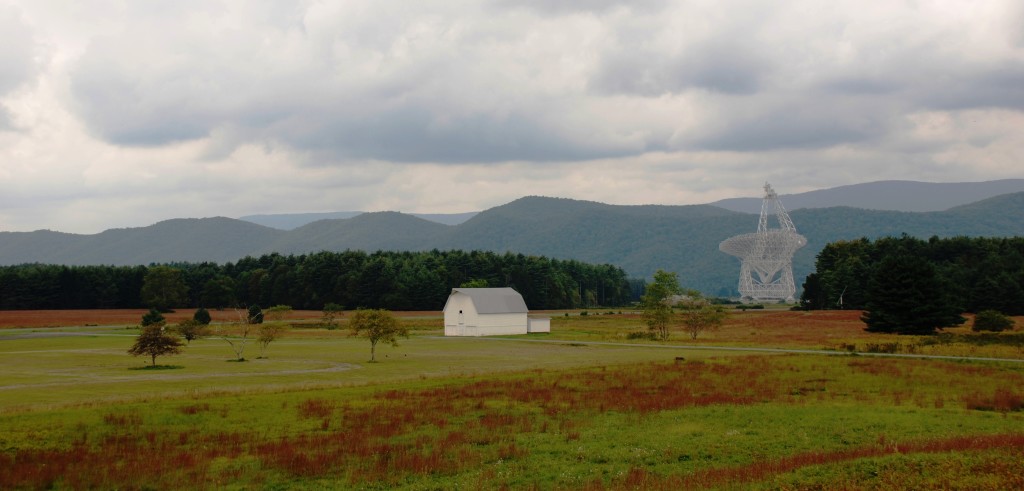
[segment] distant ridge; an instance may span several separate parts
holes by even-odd
[[[241,220],[281,230],[291,230],[320,220],[331,219],[345,219],[352,218],[368,212],[356,211],[342,211],[338,212],[279,214],[267,214],[249,215],[238,218]],[[479,212],[468,212],[464,213],[444,214],[411,214],[411,215],[425,220],[448,225],[456,225],[462,223],[476,215]]]
[[[625,206],[558,198],[531,196],[480,212],[459,225],[445,225],[408,214],[393,212],[364,213],[351,218],[320,220],[286,231],[225,217],[167,220],[147,227],[109,230],[92,236],[47,231],[25,232],[0,232],[0,265],[28,263],[137,265],[153,263],[214,261],[221,263],[269,253],[302,254],[324,250],[407,251],[438,249],[482,250],[544,256],[618,265],[634,277],[650,277],[657,268],[677,272],[683,285],[716,295],[735,294],[740,262],[718,251],[718,243],[729,237],[757,230],[757,216],[708,205],[668,206],[657,205]],[[809,244],[794,255],[794,275],[799,285],[813,269],[815,255],[829,242],[863,237],[874,238],[905,233],[920,238],[962,236],[1024,236],[1024,191],[991,197],[943,211],[915,212],[868,210],[850,207],[802,208],[789,211],[798,231],[807,238]]]
[[[879,181],[838,187],[801,193],[779,195],[787,210],[844,206],[864,209],[915,212],[941,211],[1000,195],[1024,191],[1024,179],[1005,179],[992,181],[956,183],[934,183],[911,181]],[[746,213],[760,213],[761,197],[724,199],[710,204],[734,211]]]

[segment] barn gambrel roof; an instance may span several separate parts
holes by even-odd
[[[464,294],[470,297],[478,313],[483,314],[524,313],[528,313],[528,309],[521,294],[511,288],[506,287],[504,288],[453,288],[452,294],[459,293]]]

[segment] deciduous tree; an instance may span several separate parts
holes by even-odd
[[[371,357],[370,362],[375,362],[375,348],[378,342],[386,342],[398,347],[398,336],[408,338],[408,329],[400,324],[390,311],[379,309],[362,309],[355,312],[349,321],[349,325],[355,335],[361,335],[367,337],[371,344]]]
[[[142,331],[128,352],[134,356],[146,355],[151,356],[152,364],[155,367],[155,357],[180,353],[182,345],[181,341],[175,336],[169,334],[164,331],[164,325],[161,323],[143,327]]]
[[[701,305],[695,305],[682,311],[681,316],[684,329],[690,335],[693,340],[697,339],[698,335],[706,331],[717,329],[724,321],[726,314],[720,306],[705,303]]]
[[[142,300],[148,305],[162,312],[168,312],[172,307],[184,305],[187,300],[188,289],[180,270],[166,266],[154,266],[147,271],[141,291]]]
[[[208,325],[195,320],[196,319],[188,319],[180,322],[174,329],[185,339],[188,345],[193,340],[202,338],[208,334]]]
[[[269,322],[258,325],[258,338],[257,338],[260,348],[260,358],[265,358],[265,351],[271,342],[275,340],[286,330],[284,324],[280,322]]]
[[[337,317],[343,315],[344,307],[336,303],[328,303],[323,306],[321,324],[325,328],[329,330],[336,329],[338,326]]]
[[[224,324],[218,324],[217,333],[220,338],[230,345],[236,356],[236,361],[245,361],[244,354],[244,350],[249,336],[253,331],[255,324],[249,322],[249,315],[247,311],[239,310],[236,309],[236,314],[238,319],[237,323],[231,324],[232,331],[228,331]]]
[[[283,321],[288,314],[292,312],[293,308],[288,305],[274,305],[266,310],[265,313],[266,317],[273,321],[278,322]]]
[[[668,272],[658,269],[654,275],[653,282],[647,285],[645,292],[641,300],[641,306],[643,310],[642,316],[650,331],[654,332],[656,337],[662,340],[667,340],[669,336],[669,329],[672,322],[674,313],[669,301],[672,296],[680,294],[682,290],[679,284],[677,274],[673,272]]]

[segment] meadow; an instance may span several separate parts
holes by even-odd
[[[496,339],[443,338],[439,313],[409,313],[401,317],[414,333],[398,347],[379,347],[379,363],[368,363],[369,343],[340,330],[317,329],[315,313],[292,313],[289,331],[259,358],[256,343],[250,340],[244,362],[232,362],[234,351],[217,336],[194,341],[180,355],[157,358],[165,370],[144,369],[147,359],[127,355],[137,328],[64,312],[62,321],[0,318],[0,489],[175,489],[216,488],[239,489],[503,489],[923,489],[1024,489],[1024,371],[1017,331],[986,337],[958,327],[936,337],[883,336],[864,332],[855,312],[794,312],[771,310],[731,313],[725,327],[692,340],[677,332],[667,344],[629,337],[641,326],[636,314],[614,311],[552,312],[552,333]],[[883,357],[874,353],[1004,358],[1000,361]],[[718,350],[718,347],[816,349],[820,354]],[[230,324],[223,324],[221,335],[234,335]]]

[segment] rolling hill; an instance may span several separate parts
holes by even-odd
[[[683,284],[713,294],[729,294],[736,289],[739,260],[718,251],[718,243],[731,236],[756,231],[758,216],[709,205],[669,206],[652,205],[624,206],[558,198],[526,197],[479,213],[460,225],[446,225],[395,212],[366,213],[347,219],[320,220],[287,232],[231,218],[180,219],[164,221],[148,227],[110,230],[90,236],[47,231],[25,232],[0,232],[0,265],[33,262],[75,265],[88,264],[128,265],[178,261],[233,261],[245,256],[275,252],[295,254],[325,250],[409,250],[454,249],[511,252],[618,265],[635,277],[649,277],[657,268],[678,272]],[[906,234],[923,237],[1024,235],[1024,192],[1002,195],[943,211],[923,212],[876,211],[845,207],[796,209],[790,215],[799,230],[809,241],[794,257],[794,271],[799,283],[813,268],[814,257],[826,243],[836,240]]]
[[[936,183],[910,181],[880,181],[856,184],[801,193],[780,195],[780,199],[789,210],[843,206],[863,209],[918,212],[941,211],[1004,194],[1024,192],[1024,179],[1006,179],[982,182]],[[761,197],[722,199],[710,204],[735,211],[750,213],[760,213]]]

